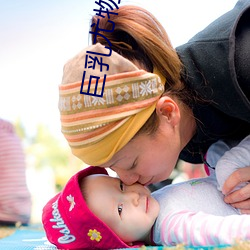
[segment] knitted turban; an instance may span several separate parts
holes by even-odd
[[[131,62],[112,50],[111,56],[102,56],[108,54],[108,49],[98,43],[86,48],[73,58],[67,62],[64,68],[62,83],[59,87],[59,107],[61,118],[62,131],[70,146],[73,154],[87,164],[96,166],[104,163],[111,159],[114,154],[127,144],[145,123],[154,111],[157,101],[164,91],[164,80],[159,75],[140,70]],[[98,77],[105,82],[104,92],[102,97],[86,94],[81,94],[80,91],[92,93],[95,91],[100,95],[102,89],[102,85],[98,83],[98,85],[91,82],[89,89],[89,79],[93,76]]]

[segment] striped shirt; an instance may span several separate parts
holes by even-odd
[[[17,136],[11,123],[7,121],[0,119],[0,223],[7,222],[14,222],[28,223],[30,219],[31,209],[31,199],[30,194],[27,187],[26,180],[26,169],[25,154],[24,154],[20,138]]]
[[[221,141],[214,144],[211,156],[209,150],[207,160],[211,167],[217,161],[215,172],[211,169],[209,177],[190,180],[182,183],[170,185],[156,191],[152,195],[159,201],[160,207],[160,213],[156,221],[153,231],[153,240],[156,245],[165,245],[169,246],[183,243],[189,246],[213,246],[227,244],[232,244],[237,240],[250,240],[250,215],[243,215],[236,209],[223,201],[224,196],[220,190],[228,176],[234,171],[239,168],[249,166],[250,160],[250,136],[248,136],[237,146],[228,151],[220,158],[221,154],[228,150],[227,145]]]

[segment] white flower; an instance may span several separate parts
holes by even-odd
[[[76,203],[75,204],[74,198],[71,194],[67,196],[67,200],[68,200],[70,204],[69,211],[72,211]]]

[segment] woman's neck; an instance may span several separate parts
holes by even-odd
[[[181,144],[182,148],[184,148],[192,138],[194,135],[196,131],[196,126],[197,128],[196,122],[192,109],[186,106],[182,105],[181,104],[180,110],[181,114],[180,131]]]

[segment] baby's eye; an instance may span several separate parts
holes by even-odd
[[[124,191],[124,185],[122,181],[120,179],[120,187],[121,191]]]
[[[119,204],[118,207],[118,214],[121,215],[123,208],[123,204]]]

